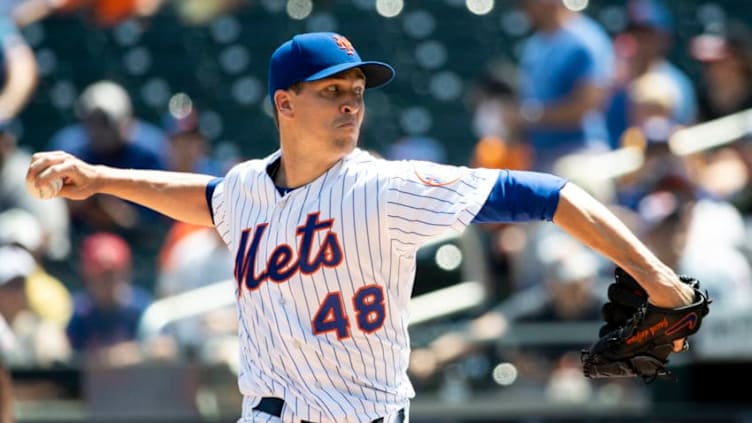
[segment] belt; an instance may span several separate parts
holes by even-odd
[[[263,397],[259,403],[259,404],[252,408],[255,410],[260,411],[273,416],[281,417],[284,404],[284,399],[273,397]],[[404,421],[404,408],[398,411],[398,422],[400,423]],[[374,420],[370,423],[384,423],[384,418],[382,417]],[[301,423],[314,423],[302,419]]]

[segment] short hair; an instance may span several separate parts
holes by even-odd
[[[298,81],[288,88],[287,90],[292,91],[297,94],[301,92],[303,88],[303,81]],[[279,121],[278,114],[276,106],[276,102],[272,98],[273,110],[273,116],[276,128],[279,128]],[[273,98],[274,93],[269,93]]]

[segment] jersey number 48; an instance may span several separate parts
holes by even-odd
[[[384,326],[385,312],[384,292],[382,287],[374,284],[361,287],[352,297],[352,302],[355,312],[357,325],[360,330],[366,333],[372,333]],[[350,320],[347,314],[340,291],[329,292],[323,300],[312,320],[313,333],[318,335],[333,331],[336,332],[337,338],[341,340],[350,337]]]

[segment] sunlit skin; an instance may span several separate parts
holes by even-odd
[[[340,159],[353,151],[357,144],[365,111],[364,101],[365,77],[360,69],[355,68],[321,80],[303,83],[300,90],[277,90],[275,94],[275,103],[278,111],[282,160],[281,166],[274,182],[281,186],[296,187],[309,183],[324,173]]]

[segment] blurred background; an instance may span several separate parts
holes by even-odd
[[[32,199],[25,191],[24,173],[33,151],[63,149],[91,162],[129,168],[164,169],[222,175],[237,162],[271,153],[279,147],[266,90],[268,58],[275,47],[300,31],[335,31],[348,36],[363,58],[388,61],[398,70],[395,82],[366,96],[367,113],[360,145],[389,159],[417,159],[470,166],[549,171],[573,180],[604,202],[672,268],[700,279],[716,302],[702,332],[692,339],[690,352],[672,356],[670,367],[678,381],[589,381],[580,374],[579,350],[594,341],[613,265],[548,224],[476,225],[460,235],[438,239],[420,251],[410,330],[414,349],[409,372],[417,390],[410,417],[417,422],[752,422],[752,399],[743,383],[752,377],[752,257],[750,238],[752,203],[752,40],[749,33],[752,13],[744,0],[429,0],[0,0],[0,349],[5,371],[0,372],[0,422],[45,422],[235,422],[240,412],[231,256],[214,230],[177,223],[130,203],[99,195],[82,202]]]

